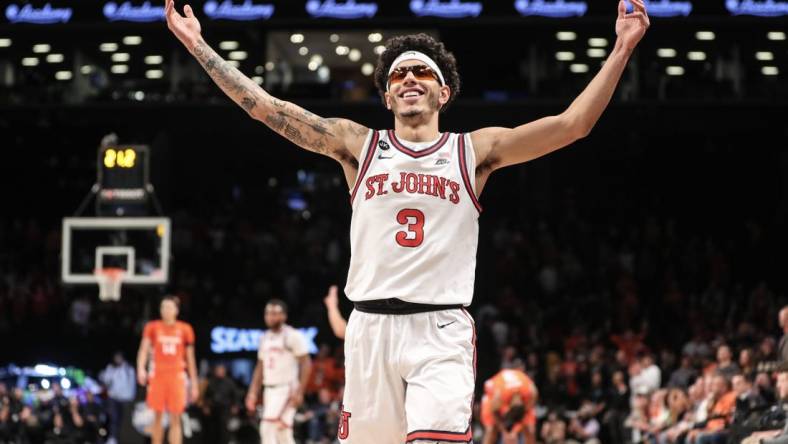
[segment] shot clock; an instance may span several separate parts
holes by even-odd
[[[147,146],[141,145],[118,145],[116,146],[103,146],[99,148],[97,161],[98,171],[98,178],[97,182],[99,186],[98,199],[99,203],[109,204],[114,203],[124,203],[145,202],[148,197],[149,171],[149,151]]]

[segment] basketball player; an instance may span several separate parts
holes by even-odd
[[[347,321],[342,315],[339,309],[338,294],[338,287],[335,285],[331,285],[327,294],[324,298],[324,303],[326,307],[329,323],[332,330],[336,337],[340,339],[344,339],[347,325]]]
[[[538,391],[533,382],[525,372],[522,360],[516,359],[513,368],[502,370],[485,382],[481,408],[481,422],[485,429],[484,444],[494,444],[498,442],[499,433],[503,435],[505,443],[510,442],[517,443],[519,435],[523,435],[525,444],[535,444],[536,418],[534,409],[538,396]]]
[[[286,324],[287,318],[287,306],[283,301],[275,299],[268,302],[265,308],[264,318],[268,331],[261,337],[258,352],[258,360],[246,398],[247,409],[254,410],[261,385],[263,389],[263,416],[260,427],[261,443],[270,444],[294,444],[292,428],[297,407],[303,403],[304,392],[311,369],[311,361],[306,340],[299,331]]]
[[[172,444],[182,443],[181,423],[180,418],[186,406],[186,381],[184,371],[188,368],[191,402],[197,401],[198,393],[198,384],[194,349],[195,335],[191,326],[187,323],[177,320],[179,309],[179,299],[174,296],[165,296],[160,303],[161,320],[150,321],[145,326],[137,357],[137,366],[138,384],[148,385],[146,403],[155,413],[151,436],[153,444],[163,444],[162,416],[164,412],[168,412],[170,423],[168,437],[168,442]],[[149,373],[147,367],[151,348],[153,352]]]
[[[588,134],[607,106],[632,53],[650,25],[643,0],[632,0],[634,11],[628,14],[623,0],[618,4],[617,39],[607,60],[590,84],[564,112],[513,128],[487,127],[468,133],[440,132],[439,117],[459,94],[460,81],[454,56],[440,43],[425,34],[400,36],[388,40],[373,76],[385,107],[393,113],[393,130],[373,130],[347,119],[320,117],[292,103],[275,98],[220,57],[202,38],[200,24],[189,5],[184,6],[185,17],[175,11],[174,0],[166,0],[165,16],[170,29],[219,87],[251,116],[300,147],[332,158],[340,163],[349,187],[352,215],[350,230],[351,260],[345,294],[355,304],[345,332],[346,382],[339,431],[341,443],[471,442],[470,424],[475,374],[475,333],[472,319],[463,308],[471,303],[474,284],[480,194],[491,173],[504,167],[524,163],[568,145]]]

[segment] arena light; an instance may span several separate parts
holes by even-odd
[[[247,59],[248,55],[249,54],[245,51],[231,51],[227,57],[231,60],[243,60]]]
[[[760,51],[756,52],[756,59],[760,61],[770,61],[774,60],[774,54],[770,51]]]
[[[39,62],[38,58],[34,57],[24,57],[21,62],[23,66],[30,67],[36,66],[40,63]]]
[[[118,47],[117,43],[110,42],[106,42],[100,44],[99,48],[101,52],[112,52],[117,51]]]
[[[155,65],[163,63],[163,56],[159,55],[149,55],[144,57],[144,63],[148,65]]]
[[[239,68],[240,66],[240,62],[236,60],[231,60],[227,61],[228,64],[236,68]]]
[[[268,71],[273,71],[275,68],[275,63],[270,61],[265,64],[265,69]]]
[[[114,62],[119,62],[123,63],[124,62],[128,62],[130,59],[130,54],[128,53],[116,53],[112,54],[111,59]]]
[[[80,69],[80,73],[84,75],[88,75],[94,72],[94,67],[90,65],[82,65]]]
[[[767,37],[769,40],[776,41],[785,41],[786,39],[786,33],[781,31],[771,31],[773,32],[768,32]]]
[[[110,71],[114,74],[124,74],[128,73],[129,69],[128,65],[118,64],[120,65],[112,65]]]
[[[351,49],[348,55],[348,56],[351,61],[356,62],[360,60],[361,58],[361,52],[357,49]]]
[[[48,44],[35,44],[32,49],[34,53],[40,54],[47,53],[51,50],[51,46]]]
[[[49,63],[60,63],[64,61],[64,55],[59,53],[51,53],[53,54],[48,54],[46,57],[46,61]]]
[[[666,73],[671,76],[680,76],[684,75],[685,71],[684,67],[678,66],[668,66],[666,69]]]
[[[364,63],[361,68],[361,71],[363,75],[368,76],[372,75],[374,71],[374,66],[370,63]]]
[[[253,76],[252,79],[254,81],[259,85],[262,85],[264,82],[264,78],[261,76]]]
[[[658,48],[657,53],[658,57],[663,58],[672,58],[676,57],[677,53],[676,49],[670,48]]]
[[[779,75],[779,71],[778,67],[774,66],[763,66],[761,70],[762,74],[768,76],[774,76]]]
[[[340,37],[338,34],[331,34],[329,38],[330,42],[332,43],[336,43],[339,41]]]
[[[151,79],[159,79],[163,78],[164,74],[162,70],[157,69],[153,69],[151,70],[146,70],[146,78]]]
[[[308,47],[304,46],[301,46],[298,51],[301,56],[306,56],[309,52],[309,51]]]
[[[560,51],[555,54],[555,56],[556,60],[561,61],[571,61],[575,59],[575,55],[573,52],[569,51]]]
[[[57,71],[55,74],[55,79],[63,81],[72,79],[73,75],[71,71],[67,71],[63,70],[65,71]]]
[[[10,47],[12,43],[12,40],[9,38],[0,38],[0,48],[3,48]]]
[[[47,379],[42,379],[40,383],[42,388],[47,391],[50,387],[50,381]]]
[[[687,55],[688,59],[692,61],[702,61],[706,60],[707,57],[705,52],[701,51],[689,51]]]
[[[318,80],[324,83],[329,81],[330,79],[330,69],[326,66],[320,66],[317,71]]]
[[[310,61],[308,64],[308,69],[311,71],[316,71],[319,67],[320,65],[314,61]]]
[[[374,48],[374,51],[376,55],[381,55],[384,51],[385,53],[385,46],[381,45],[379,45]]]
[[[65,378],[61,378],[60,383],[63,389],[67,390],[71,388],[71,383],[69,379]]]
[[[695,35],[697,40],[706,41],[711,41],[715,40],[716,37],[714,32],[710,31],[697,31]]]
[[[219,44],[220,49],[228,51],[235,50],[239,47],[239,43],[236,41],[221,41]]]
[[[590,70],[587,64],[573,64],[571,65],[570,66],[570,71],[573,73],[586,73]]]
[[[323,59],[321,55],[317,54],[314,54],[310,59],[311,62],[314,62],[318,64],[318,65],[322,65],[323,61]]]
[[[337,46],[335,51],[337,55],[343,56],[348,54],[350,52],[350,48],[346,46],[342,45],[338,45],[340,46]]]
[[[383,37],[381,33],[369,33],[368,38],[369,42],[373,43],[377,43],[381,41],[382,41]]]
[[[255,74],[263,74],[264,70],[264,67],[260,65],[257,65],[254,70]]]
[[[577,36],[578,35],[574,32],[570,31],[560,31],[555,34],[558,41],[572,41],[576,40]]]
[[[609,44],[608,43],[607,39],[603,38],[590,38],[588,41],[588,45],[592,47],[605,47]]]
[[[131,35],[129,36],[125,36],[122,41],[124,45],[133,46],[139,45],[143,42],[141,36]]]
[[[304,35],[299,33],[295,33],[290,36],[290,41],[295,44],[299,44],[303,42],[304,40]]]
[[[589,48],[587,51],[587,56],[591,58],[602,58],[606,56],[607,54],[605,49],[599,48]]]

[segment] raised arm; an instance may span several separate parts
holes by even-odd
[[[645,5],[642,0],[631,0],[635,11],[627,15],[624,0],[619,0],[616,27],[617,41],[605,64],[585,89],[561,115],[547,117],[513,128],[484,128],[471,133],[479,169],[487,174],[496,169],[529,161],[566,146],[589,134],[610,101],[633,50],[644,35],[650,24]]]
[[[302,148],[334,158],[344,165],[356,165],[364,141],[369,132],[368,128],[346,119],[323,118],[289,102],[278,100],[219,56],[201,37],[201,26],[189,5],[184,6],[185,16],[181,16],[175,9],[174,0],[166,0],[165,14],[168,27],[198,61],[218,86],[253,118],[262,122],[278,133]]]

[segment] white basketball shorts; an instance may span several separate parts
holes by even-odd
[[[392,444],[436,442],[467,443],[472,441],[471,420],[475,379],[475,327],[471,316],[462,308],[404,315],[374,314],[353,310],[346,329],[345,348],[346,382],[338,434],[341,444]]]
[[[294,392],[297,385],[296,383],[273,386],[265,386],[263,392],[263,417],[260,424],[260,432],[262,443],[267,444],[288,444],[293,443],[293,434],[292,430],[293,422],[296,412],[296,408],[291,405],[290,400]]]

